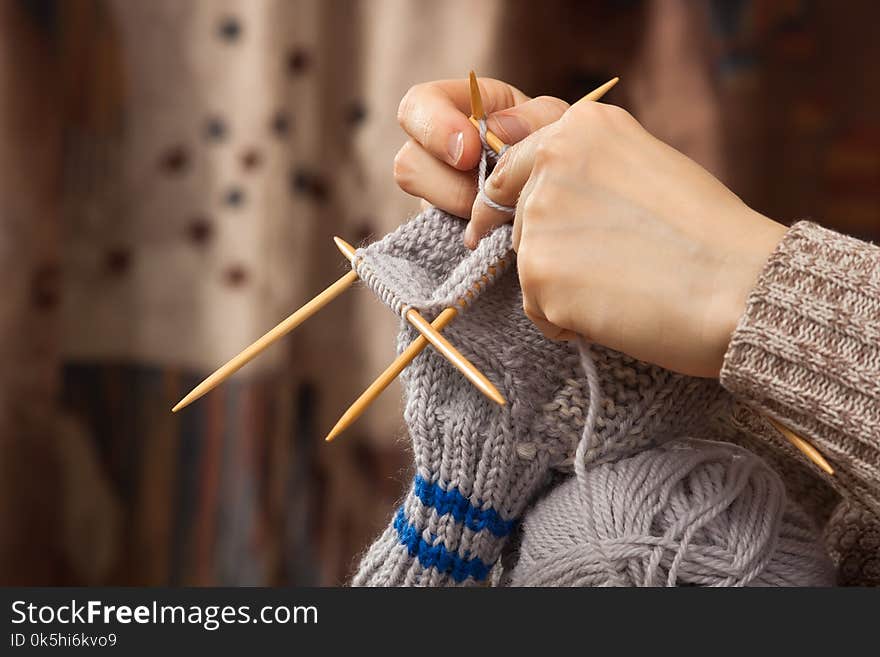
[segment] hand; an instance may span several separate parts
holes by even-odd
[[[754,211],[699,165],[649,134],[627,112],[615,106],[583,101],[572,106],[558,121],[535,132],[505,153],[486,183],[485,192],[498,203],[517,206],[513,231],[525,312],[550,339],[568,339],[579,333],[591,341],[672,370],[696,376],[718,376],[730,337],[745,306],[746,297],[786,228]],[[511,218],[474,201],[467,239],[472,247],[481,235]]]
[[[463,79],[431,82],[412,87],[403,98],[398,109],[398,121],[411,138],[399,151],[394,162],[394,179],[402,189],[453,215],[468,218],[476,195],[473,170],[479,161],[481,146],[478,132],[468,119],[470,112],[469,82]],[[559,119],[569,106],[563,100],[550,97],[530,98],[512,86],[494,79],[480,78],[481,94],[486,112],[488,128],[507,144],[516,143],[534,131]]]

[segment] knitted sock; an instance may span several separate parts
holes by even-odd
[[[430,346],[401,375],[406,401],[404,418],[413,444],[416,472],[413,486],[389,526],[363,558],[352,584],[357,585],[473,585],[485,581],[522,513],[553,467],[570,471],[591,397],[576,345],[547,340],[524,315],[508,225],[494,231],[472,252],[463,246],[464,221],[431,208],[380,241],[357,252],[354,267],[362,280],[401,318],[413,306],[430,319],[460,299],[468,299],[468,306],[443,334],[493,382],[509,402],[503,407],[488,400]],[[715,381],[682,376],[635,360],[617,352],[594,346],[591,350],[600,395],[583,458],[591,463],[614,459],[679,436],[698,427],[724,394]],[[403,320],[397,349],[403,350],[418,334]]]

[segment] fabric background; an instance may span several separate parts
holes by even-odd
[[[880,58],[880,44],[872,35],[880,9],[870,2],[849,2],[845,12],[829,0],[769,0],[544,2],[539,13],[525,0],[469,2],[270,0],[67,0],[6,0],[0,3],[0,267],[6,287],[0,306],[0,582],[36,584],[337,584],[349,577],[357,554],[379,530],[410,478],[401,433],[399,389],[392,389],[344,436],[329,447],[321,439],[346,407],[392,359],[397,320],[365,290],[349,292],[212,394],[175,416],[169,408],[204,376],[346,270],[329,237],[365,242],[391,231],[418,207],[392,183],[391,161],[403,138],[395,119],[398,100],[412,83],[476,72],[510,81],[531,95],[552,94],[572,101],[615,74],[623,81],[606,99],[625,106],[653,132],[708,167],[755,208],[784,222],[807,216],[860,238],[880,238],[880,78],[863,72]]]

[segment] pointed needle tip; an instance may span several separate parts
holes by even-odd
[[[474,118],[478,120],[481,120],[485,118],[485,112],[483,106],[482,100],[477,78],[475,73],[472,70],[469,75],[471,104],[471,112]]]
[[[497,404],[503,406],[507,403],[505,398],[495,386],[487,382],[483,382],[488,384],[483,390],[484,394]]]
[[[353,246],[338,236],[334,236],[333,240],[337,247],[343,254],[346,257],[350,260],[353,260],[355,256],[355,250]]]

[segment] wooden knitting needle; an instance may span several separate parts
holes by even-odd
[[[500,405],[504,405],[506,401],[499,391],[483,374],[444,337],[415,309],[409,309],[406,313],[406,318],[413,327],[417,329],[422,336],[449,361],[486,396]],[[334,237],[334,241],[339,249],[353,263],[355,256],[355,249],[339,237]]]
[[[427,346],[428,342],[423,335],[419,335],[359,397],[347,410],[329,433],[325,440],[331,441],[353,424],[364,411],[390,384]],[[454,307],[450,307],[443,310],[431,324],[432,328],[439,331],[451,322],[458,314],[458,310]],[[496,266],[490,266],[488,275],[495,275],[497,270]],[[506,261],[502,260],[498,263],[497,267],[502,267],[506,265]],[[474,292],[468,291],[465,297],[472,298]],[[457,304],[464,306],[466,302],[462,298]],[[488,281],[488,277],[484,277],[484,281]]]
[[[808,458],[821,469],[829,475],[834,475],[834,470],[821,453],[811,444],[800,437],[781,423],[769,416],[765,416],[768,421],[788,440]]]
[[[418,354],[425,349],[428,343],[427,339],[421,333],[364,392],[360,396],[346,411],[341,417],[325,438],[327,442],[331,441],[353,424],[363,412],[401,373]],[[455,308],[447,308],[437,316],[430,326],[435,330],[439,331],[452,321],[459,314]]]
[[[172,412],[176,412],[201,397],[226,380],[242,367],[279,339],[291,331],[313,315],[353,284],[357,279],[357,274],[351,270],[315,297],[211,374],[172,408]]]
[[[479,121],[486,118],[486,116],[475,72],[471,71],[469,75],[470,85],[471,108],[472,108],[470,119],[471,123],[479,130]],[[598,101],[602,97],[612,88],[618,83],[620,77],[614,77],[599,87],[588,93],[584,98],[585,100]],[[495,134],[487,130],[486,141],[495,152],[500,154],[506,145]]]
[[[470,96],[471,108],[471,115],[474,119],[481,120],[486,118],[485,112],[478,83],[477,77],[474,71],[470,71],[469,74]]]

